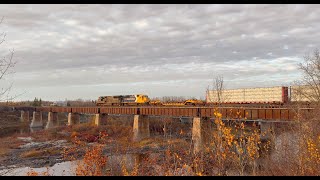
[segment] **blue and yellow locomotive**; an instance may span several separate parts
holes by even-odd
[[[135,105],[149,105],[150,101],[149,97],[146,95],[141,94],[138,94],[134,95],[125,95],[107,96],[100,96],[97,101],[96,105],[99,106],[116,106]]]

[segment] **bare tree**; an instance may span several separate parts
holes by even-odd
[[[223,100],[223,82],[224,84],[223,76],[221,75],[217,75],[219,76],[215,77],[213,84],[214,90],[216,91],[217,99],[219,106],[220,106]]]
[[[303,74],[303,76],[301,80],[294,83],[296,85],[292,87],[292,95],[291,100],[296,101],[306,101],[310,102],[314,104],[319,104],[320,102],[320,54],[318,49],[315,49],[312,55],[309,54],[304,57],[304,62],[300,63],[298,65]]]
[[[0,81],[2,81],[3,83],[5,76],[13,72],[11,70],[15,65],[17,63],[13,61],[14,50],[10,50],[9,54],[3,56],[0,60]],[[9,98],[9,93],[12,87],[12,84],[11,84],[7,87],[1,87],[0,92],[0,100],[2,100],[5,98],[6,101],[11,100],[14,98],[12,97]],[[6,33],[4,32],[3,31],[0,35],[0,45],[4,45],[3,44],[5,41]],[[2,23],[4,18],[2,17],[0,21],[0,26]],[[0,85],[4,84],[0,82]]]
[[[309,145],[311,141],[315,147],[320,147],[319,141],[316,141],[319,136],[320,132],[320,123],[319,119],[320,115],[320,73],[320,54],[319,49],[315,49],[310,55],[310,53],[304,56],[304,61],[298,64],[303,76],[300,80],[294,82],[294,84],[291,88],[291,102],[295,102],[292,107],[296,110],[297,115],[296,119],[299,123],[295,126],[291,128],[293,133],[297,134],[297,137],[291,139],[295,139],[295,143],[291,144],[297,144],[298,147],[295,147],[295,151],[297,148],[299,156],[294,155],[289,156],[290,164],[294,166],[299,165],[299,173],[303,174],[308,173],[308,169],[317,169],[313,172],[319,172],[319,163],[314,162],[309,164],[308,159],[311,151]],[[312,111],[306,110],[302,110],[305,104],[313,106],[314,110]]]
[[[161,98],[161,101],[166,103],[169,102],[183,102],[187,99],[183,96],[165,96]]]
[[[213,78],[212,87],[211,91],[209,86],[208,85],[207,92],[207,101],[208,101],[212,103],[217,103],[219,107],[224,100],[223,94],[224,86],[224,80],[222,75],[218,75]]]

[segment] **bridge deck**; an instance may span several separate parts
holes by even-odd
[[[56,112],[79,113],[96,114],[100,113],[109,114],[137,114],[141,115],[170,116],[198,117],[214,117],[214,112],[217,111],[222,114],[222,118],[233,119],[238,118],[242,119],[255,120],[259,119],[266,120],[292,120],[296,117],[297,111],[296,109],[282,108],[255,108],[247,107],[243,108],[237,107],[222,107],[218,109],[214,107],[153,107],[142,106],[138,107],[15,107],[16,110],[42,111],[45,112]],[[306,115],[312,111],[312,108],[301,108],[299,112]]]

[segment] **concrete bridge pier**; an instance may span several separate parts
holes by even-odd
[[[42,113],[43,112],[38,112],[34,111],[33,114],[32,123],[31,121],[30,128],[38,128],[43,126]]]
[[[275,128],[275,124],[272,122],[260,122],[258,123],[260,130],[260,134],[261,132],[260,136],[261,140],[272,140],[274,138]]]
[[[48,112],[48,121],[45,128],[48,129],[59,125],[58,122],[58,113],[56,112]]]
[[[22,122],[29,122],[30,121],[29,116],[29,111],[21,111],[21,115],[20,120]]]
[[[102,113],[101,115],[99,114],[95,114],[94,124],[97,126],[100,126],[101,125]]]
[[[149,118],[147,116],[143,115],[134,115],[133,132],[133,141],[136,142],[137,142],[141,140],[150,137],[149,122]]]
[[[194,147],[194,149],[193,149],[195,153],[200,152],[202,148],[203,145],[202,140],[201,123],[201,118],[199,117],[195,117],[193,118],[192,135],[192,139]]]
[[[194,153],[196,153],[201,152],[204,148],[205,145],[209,145],[212,140],[212,132],[214,131],[213,127],[213,123],[210,119],[209,117],[201,117],[203,118],[198,117],[194,117],[193,119],[192,134],[193,149]]]
[[[94,119],[94,124],[98,126],[105,124],[106,124],[107,118],[108,118],[108,114],[95,114]]]
[[[80,124],[80,114],[78,113],[69,113],[68,116],[68,126],[76,124]]]

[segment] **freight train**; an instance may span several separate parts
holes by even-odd
[[[200,100],[194,99],[189,99],[182,102],[169,102],[165,103],[158,100],[151,101],[149,97],[147,95],[141,94],[137,94],[135,95],[126,95],[106,96],[100,96],[96,102],[97,107],[98,106],[120,106],[139,105],[144,105],[163,106],[198,106],[205,105],[205,102]]]
[[[281,86],[279,87],[255,88],[234,89],[228,90],[223,90],[219,92],[212,90],[208,90],[206,93],[206,100],[204,101],[199,100],[195,99],[189,99],[182,102],[173,102],[167,103],[159,101],[160,100],[151,101],[149,97],[143,94],[129,95],[105,96],[100,96],[95,104],[98,106],[120,106],[133,105],[174,106],[209,106],[213,104],[222,104],[226,106],[243,105],[247,104],[254,105],[278,105],[282,106],[291,103],[300,102],[309,103],[310,101],[310,94],[312,94],[311,88],[307,86],[291,86],[289,87]],[[305,96],[304,94],[308,94],[309,96]]]

